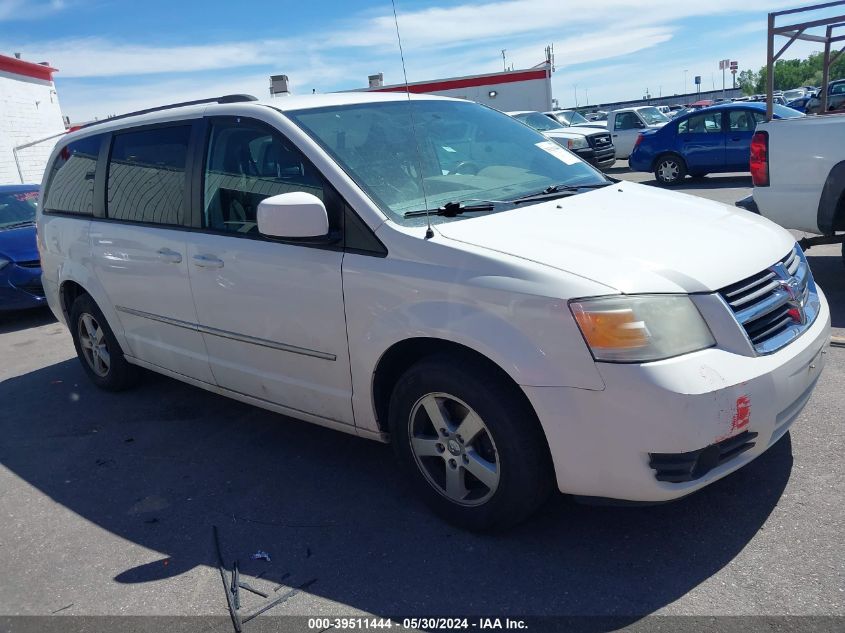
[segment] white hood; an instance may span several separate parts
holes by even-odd
[[[607,125],[603,122],[592,122],[588,123],[584,123],[570,126],[569,129],[583,133],[588,134],[594,133],[598,130],[599,131],[607,131]]]
[[[436,225],[443,237],[520,257],[588,278],[626,293],[685,293],[714,291],[761,271],[787,254],[795,240],[786,230],[754,214],[700,198],[633,183],[617,183],[601,189],[507,211]]]

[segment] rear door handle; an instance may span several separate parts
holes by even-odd
[[[192,258],[196,266],[206,268],[222,268],[224,265],[224,261],[212,255],[201,255],[194,255]]]
[[[181,254],[168,248],[165,247],[158,250],[157,252],[159,259],[165,262],[178,264],[182,262],[182,258]]]

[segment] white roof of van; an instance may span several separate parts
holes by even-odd
[[[233,107],[269,106],[283,112],[288,111],[345,105],[407,101],[409,97],[406,92],[378,92],[356,91],[306,95],[294,95],[250,101],[227,101],[223,103],[208,102],[196,104],[170,107],[162,103],[162,108],[136,114],[119,115],[110,119],[105,119],[88,124],[77,131],[71,132],[73,138],[79,138],[93,134],[150,123],[156,123],[171,120],[182,120],[197,117],[204,114],[213,115],[216,110],[229,110]],[[464,100],[427,94],[411,94],[409,98],[413,101],[439,100],[444,101],[462,101]]]

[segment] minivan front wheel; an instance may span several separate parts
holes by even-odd
[[[547,498],[553,487],[554,475],[545,439],[535,415],[516,391],[516,387],[482,365],[471,360],[444,357],[424,360],[405,372],[395,387],[390,404],[390,422],[393,445],[403,467],[423,498],[433,510],[450,522],[470,530],[502,529],[525,519]]]
[[[115,337],[100,309],[89,295],[83,293],[74,302],[70,311],[69,325],[77,354],[86,373],[97,386],[106,390],[115,391],[126,389],[134,383],[136,373],[134,367],[127,362]]]
[[[468,405],[455,396],[447,393],[430,393],[421,397],[415,404],[408,419],[410,446],[418,468],[431,486],[452,503],[463,506],[483,505],[495,494],[500,480],[501,466],[496,446],[489,429],[479,415]]]
[[[659,184],[664,185],[674,185],[680,183],[684,178],[686,174],[686,167],[683,161],[678,157],[674,155],[663,155],[656,161],[654,175]]]

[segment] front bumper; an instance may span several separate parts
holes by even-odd
[[[615,148],[611,145],[602,149],[585,148],[574,150],[575,153],[584,160],[601,169],[606,169],[612,166],[615,162]]]
[[[821,309],[815,322],[798,339],[771,355],[752,357],[712,348],[667,360],[637,365],[596,363],[607,387],[602,391],[552,387],[523,387],[546,433],[555,467],[558,487],[563,493],[634,501],[661,502],[685,496],[729,474],[757,457],[784,435],[806,405],[823,367],[830,334],[830,312],[824,295],[819,291]],[[654,455],[691,453],[746,433],[756,433],[752,446],[686,482],[658,481],[658,471],[652,467]]]
[[[44,292],[41,283],[41,269],[37,267],[30,267],[20,266],[12,262],[0,270],[0,311],[24,309],[45,305]]]

